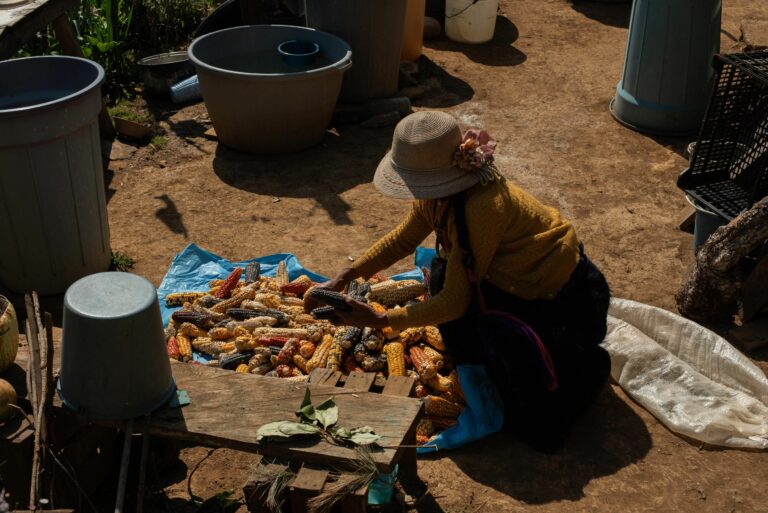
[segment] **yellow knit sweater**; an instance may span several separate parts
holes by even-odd
[[[556,209],[544,205],[526,192],[507,181],[497,181],[485,186],[478,184],[468,191],[466,206],[466,217],[477,276],[524,299],[551,299],[568,280],[580,259],[579,244],[571,223],[562,217]],[[440,324],[461,317],[469,307],[473,292],[463,265],[461,251],[457,242],[452,216],[448,220],[450,245],[444,290],[429,300],[403,308],[390,309],[386,314],[392,327],[399,330],[412,326]],[[438,225],[435,200],[417,200],[403,222],[371,247],[353,266],[361,276],[367,278],[410,254]]]

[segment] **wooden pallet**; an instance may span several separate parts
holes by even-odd
[[[288,486],[288,492],[283,511],[293,513],[305,513],[308,509],[307,502],[322,493],[324,488],[341,481],[353,479],[351,475],[332,471],[326,468],[288,462],[268,462],[263,459],[242,489],[249,510],[253,513],[266,513],[270,511],[265,505],[266,499],[271,483],[271,478],[275,473],[290,471],[296,473]],[[410,396],[416,382],[412,377],[400,376],[393,376],[386,379],[376,377],[374,373],[353,372],[347,376],[330,369],[322,368],[313,370],[310,376],[310,388],[332,386],[340,388],[346,393],[355,393],[380,392],[381,394],[405,397]],[[404,482],[416,481],[416,441],[414,428],[405,439],[399,451],[399,479]],[[367,498],[369,489],[365,486],[344,498],[336,508],[341,513],[364,513],[369,511]]]

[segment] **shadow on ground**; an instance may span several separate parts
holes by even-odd
[[[623,28],[627,28],[629,25],[632,2],[631,0],[595,1],[573,0],[572,8],[586,17],[594,20],[606,25]]]
[[[527,55],[512,45],[519,38],[519,32],[516,26],[507,18],[503,16],[497,16],[496,28],[493,39],[488,43],[477,45],[458,43],[445,38],[425,42],[425,46],[436,50],[458,52],[464,53],[471,61],[488,66],[515,66],[523,63],[527,59]]]
[[[610,388],[606,388],[590,411],[578,422],[564,449],[553,455],[539,453],[511,439],[511,435],[499,433],[451,453],[450,457],[469,478],[526,504],[541,504],[566,500],[572,501],[581,499],[584,495],[584,487],[595,478],[610,475],[643,458],[651,449],[651,439],[643,420]]]
[[[345,192],[361,184],[371,183],[377,164],[390,148],[393,128],[366,129],[355,126],[338,129],[338,135],[328,131],[323,142],[315,147],[295,153],[279,155],[254,155],[233,150],[220,143],[217,148],[213,163],[214,172],[226,184],[252,193],[280,198],[309,198],[326,211],[336,225],[352,225],[348,212],[351,208],[341,196]]]

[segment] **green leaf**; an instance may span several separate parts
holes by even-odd
[[[350,430],[351,434],[349,440],[353,443],[357,445],[369,445],[374,443],[378,441],[381,437],[380,435],[376,435],[371,427],[367,426],[364,426],[359,428],[353,428]]]
[[[313,424],[317,419],[315,409],[311,402],[311,393],[308,387],[305,392],[305,395],[299,410],[295,413],[302,423],[303,422]]]
[[[284,441],[293,437],[306,436],[314,435],[320,432],[320,428],[311,424],[289,421],[278,421],[262,425],[257,432],[257,440],[265,439],[275,441]]]
[[[317,421],[322,425],[324,429],[327,429],[335,424],[338,420],[338,408],[335,403],[332,397],[315,407],[315,413]]]

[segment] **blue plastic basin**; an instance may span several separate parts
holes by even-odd
[[[313,62],[320,49],[317,43],[309,41],[293,40],[286,41],[278,45],[278,51],[281,55],[285,63],[292,66],[305,66]]]

